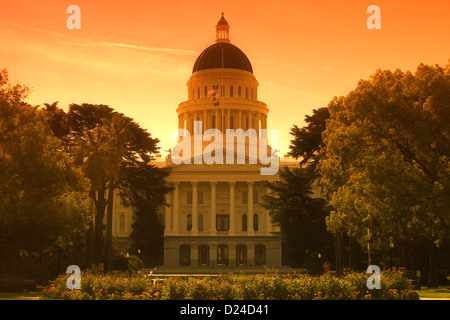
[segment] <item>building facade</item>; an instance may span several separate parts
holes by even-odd
[[[164,232],[164,270],[184,273],[229,270],[257,271],[266,267],[281,268],[281,241],[267,211],[261,206],[262,197],[268,192],[262,181],[273,181],[279,179],[278,175],[261,175],[261,169],[268,166],[260,161],[260,149],[265,151],[268,156],[273,155],[272,147],[260,143],[266,139],[267,119],[269,110],[266,104],[258,100],[258,83],[249,60],[241,50],[230,42],[229,33],[230,27],[223,15],[216,26],[216,42],[204,50],[195,61],[191,76],[187,82],[188,99],[180,104],[176,110],[178,118],[178,128],[181,132],[180,141],[190,135],[192,144],[199,141],[202,151],[196,154],[194,148],[182,150],[185,161],[176,164],[171,156],[156,162],[161,166],[170,166],[172,170],[167,180],[174,189],[165,196],[169,205],[163,214]],[[125,247],[127,232],[131,232],[132,212],[118,204],[116,208],[114,233],[119,246]],[[232,130],[242,129],[246,133],[253,132],[258,139],[247,136],[245,141],[233,140],[232,148],[227,143],[227,129]],[[217,159],[222,157],[223,163],[208,163],[202,157],[213,139],[216,143],[218,133],[223,142],[211,152]],[[244,147],[245,153],[239,153],[239,142]],[[259,151],[255,157],[253,150]],[[233,159],[232,163],[225,159]]]

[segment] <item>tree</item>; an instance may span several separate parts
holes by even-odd
[[[449,175],[450,139],[450,68],[433,67],[420,64],[415,73],[396,71],[378,71],[368,80],[361,80],[356,88],[345,97],[335,98],[329,103],[330,118],[323,136],[325,145],[326,155],[320,164],[321,180],[327,198],[334,208],[327,222],[328,227],[336,233],[346,229],[362,243],[367,243],[366,233],[369,228],[375,246],[381,246],[392,239],[398,242],[424,238],[430,245],[429,287],[437,285],[436,258],[435,250],[448,238],[449,215],[448,210],[450,195]]]
[[[301,159],[300,164],[307,164],[315,171],[320,160],[323,156],[323,143],[322,134],[326,128],[326,122],[330,116],[328,108],[313,109],[313,116],[306,115],[305,120],[307,126],[300,128],[296,125],[294,125],[290,132],[294,138],[289,146],[290,150],[289,154],[296,159]]]
[[[62,249],[67,252],[80,247],[77,243],[87,224],[89,207],[87,182],[73,163],[72,159],[63,151],[63,147],[59,140],[54,137],[48,125],[46,115],[43,111],[24,102],[28,90],[20,85],[10,86],[6,70],[1,72],[0,89],[0,171],[2,175],[0,182],[0,246],[6,250],[12,249],[12,255],[3,256],[3,267],[11,272],[16,271],[24,265],[13,262],[26,260],[40,266],[35,272],[45,280],[49,266],[49,261]]]
[[[326,231],[325,218],[328,213],[328,207],[325,201],[320,198],[314,198],[312,190],[312,185],[315,179],[313,171],[309,168],[294,168],[284,167],[279,170],[280,180],[273,182],[265,182],[266,187],[270,190],[269,194],[264,196],[262,207],[268,210],[273,222],[280,226],[280,232],[284,246],[286,256],[285,263],[295,266],[300,266],[307,255],[306,253],[315,251],[324,253],[324,249],[330,242],[330,234]]]
[[[326,128],[327,120],[331,117],[327,107],[315,109],[314,108],[312,116],[306,114],[305,119],[306,126],[300,128],[296,125],[293,126],[290,133],[294,138],[289,146],[290,150],[289,154],[296,159],[300,159],[300,166],[305,166],[310,169],[314,183],[319,186],[320,174],[318,166],[325,153],[325,147],[323,141],[322,135]],[[343,274],[343,254],[344,248],[343,244],[345,232],[334,232],[335,242],[335,255],[336,273],[338,276]],[[350,258],[354,257],[355,248],[351,245]],[[354,268],[354,262],[349,265]],[[350,259],[352,263],[354,259]],[[353,243],[352,239],[350,242]]]
[[[61,132],[63,128],[70,128],[68,136],[61,136],[63,140],[68,141],[70,153],[74,155],[85,174],[91,182],[93,199],[96,207],[94,253],[95,263],[104,262],[106,271],[112,270],[113,251],[112,244],[112,219],[114,192],[117,188],[130,206],[138,210],[152,208],[157,208],[163,204],[166,190],[161,169],[154,167],[151,162],[158,151],[157,144],[159,140],[151,137],[150,133],[143,129],[133,120],[105,105],[96,105],[84,104],[80,105],[72,104],[63,120],[59,120],[59,112],[49,108],[53,115],[52,119],[56,119],[54,131]],[[103,222],[106,213],[106,244],[103,235]],[[136,194],[142,194],[144,198],[140,198]]]

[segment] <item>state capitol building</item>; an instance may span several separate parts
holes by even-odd
[[[267,192],[262,180],[271,181],[279,179],[278,174],[262,175],[261,168],[267,166],[258,160],[251,161],[249,138],[245,144],[247,148],[244,155],[232,155],[236,158],[243,157],[240,161],[208,164],[203,161],[194,161],[195,156],[192,149],[191,161],[175,165],[170,155],[155,162],[157,166],[171,166],[171,172],[166,181],[174,188],[166,197],[166,203],[170,204],[160,216],[164,226],[164,270],[183,273],[216,271],[239,270],[246,272],[258,272],[267,267],[276,269],[281,267],[281,238],[275,233],[280,230],[271,221],[269,214],[261,205],[263,195]],[[178,128],[187,131],[194,137],[211,129],[218,130],[222,136],[225,144],[227,129],[241,129],[248,132],[253,130],[259,138],[267,128],[267,119],[269,110],[266,104],[258,100],[258,82],[254,75],[251,62],[241,50],[230,42],[229,31],[230,27],[223,14],[216,26],[216,41],[199,55],[194,64],[191,76],[187,82],[188,93],[186,101],[181,102],[176,110],[178,118]],[[126,252],[129,245],[133,215],[132,208],[123,207],[119,201],[115,201],[113,235],[118,249]],[[215,155],[221,154],[224,158],[229,150],[225,147],[214,150]],[[279,166],[288,165],[298,165],[297,162],[280,159]],[[208,144],[202,141],[203,152]],[[269,155],[274,152],[267,146]]]

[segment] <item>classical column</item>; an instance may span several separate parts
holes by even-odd
[[[171,201],[171,195],[172,191],[170,192],[168,192],[165,197],[166,204],[168,204],[165,209],[165,223],[164,234],[167,235],[171,233],[172,232],[171,219],[172,210],[173,204]]]
[[[236,241],[229,241],[228,246],[228,266],[232,267],[236,266],[236,245],[237,247]]]
[[[220,129],[219,124],[219,112],[217,108],[215,111],[215,129]]]
[[[179,223],[180,219],[179,206],[179,182],[174,182],[174,188],[175,186],[174,195],[174,200],[173,204],[174,208],[173,209],[173,233],[179,234]]]
[[[191,234],[197,234],[198,232],[198,211],[197,213],[198,205],[198,182],[194,181],[193,183],[192,181],[192,229]]]
[[[238,123],[239,123],[236,129],[244,129],[244,126],[242,124],[242,110],[239,110],[238,113]]]
[[[190,243],[191,253],[191,267],[199,266],[198,265],[198,247],[199,243],[197,241],[193,241]]]
[[[217,182],[213,181],[210,182],[211,186],[211,204],[210,223],[210,234],[212,235],[216,235],[217,231],[216,233],[216,186]]]
[[[230,215],[229,224],[230,222],[229,234],[233,234],[236,232],[235,227],[235,182],[233,181],[234,182],[229,182],[230,192]]]
[[[190,133],[188,134],[192,135],[191,124],[191,117],[190,113],[186,113],[186,130]]]
[[[194,111],[193,118],[193,126],[192,130],[191,135],[198,134],[197,129],[198,131],[198,125],[196,123],[198,115],[196,111]]]
[[[257,136],[261,135],[260,134],[260,125],[261,113],[258,112],[256,115],[256,128]]]
[[[268,235],[271,235],[272,229],[272,225],[271,218],[268,211],[265,211],[266,217],[266,231]],[[270,193],[270,189],[268,188],[266,188],[266,194],[268,194]]]
[[[202,132],[204,133],[207,129],[207,119],[206,110],[203,110],[202,115],[202,129],[203,127]]]
[[[253,234],[254,233],[253,216],[253,183],[254,182],[250,181],[247,183],[248,189],[248,232],[249,234]]]
[[[252,265],[255,266],[255,242],[253,241],[248,241],[247,244],[247,263]]]
[[[214,267],[215,265],[216,267],[217,259],[217,242],[215,241],[210,241],[209,243],[210,255],[209,253],[210,262],[210,266]]]

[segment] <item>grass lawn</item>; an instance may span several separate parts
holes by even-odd
[[[430,288],[424,287],[420,288],[422,289],[417,291],[419,295],[420,298],[445,298],[450,299],[450,286],[441,286],[443,287],[434,288]]]
[[[38,286],[36,291],[29,292],[25,293],[21,292],[0,292],[0,299],[4,298],[11,299],[19,298],[24,297],[41,297],[42,295],[42,291],[41,293],[42,287]]]

